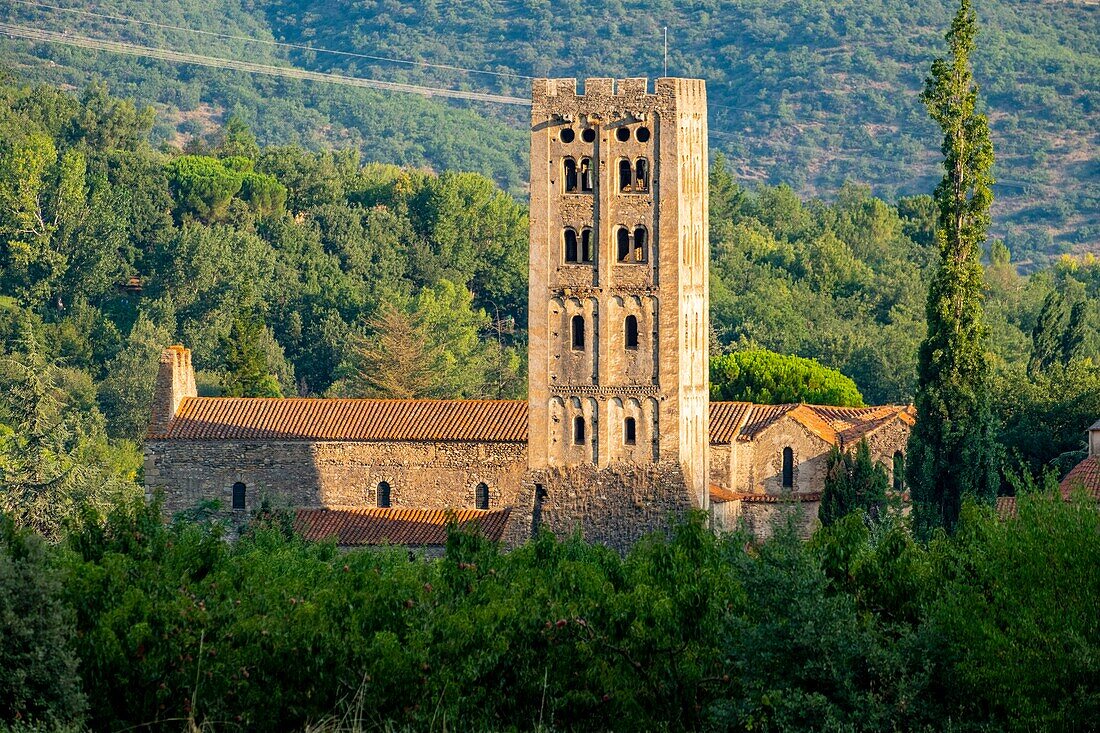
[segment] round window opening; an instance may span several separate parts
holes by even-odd
[[[561,142],[566,143],[570,143],[574,141],[575,137],[575,131],[571,128],[563,128],[560,133],[560,138]]]
[[[643,143],[648,142],[651,136],[650,131],[648,127],[642,126],[637,129],[635,134],[637,141]]]
[[[591,143],[595,140],[596,134],[594,128],[587,128],[582,131],[581,135],[582,139],[585,143]]]
[[[618,141],[623,142],[627,142],[630,138],[630,132],[629,128],[625,127],[619,127],[616,132],[616,137]]]

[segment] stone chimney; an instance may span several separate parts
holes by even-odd
[[[180,345],[174,345],[165,349],[161,355],[155,385],[150,423],[147,437],[152,438],[162,436],[166,433],[169,423],[176,414],[184,398],[197,396],[194,370],[192,366],[190,350]]]
[[[1090,457],[1100,457],[1100,420],[1098,420],[1089,430],[1088,434],[1089,454]]]

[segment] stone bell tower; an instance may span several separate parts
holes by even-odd
[[[704,81],[696,79],[660,78],[650,92],[648,79],[587,79],[580,95],[574,79],[542,79],[534,81],[531,146],[529,332],[529,467],[549,510],[565,501],[577,515],[598,513],[605,504],[623,499],[658,513],[666,499],[646,492],[676,490],[685,507],[706,508],[708,467],[708,196],[707,113]],[[603,487],[597,497],[554,496],[554,478],[579,472]],[[600,519],[579,517],[582,526]]]

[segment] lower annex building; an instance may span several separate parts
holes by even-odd
[[[190,355],[182,346],[170,347],[162,356],[145,451],[145,486],[163,490],[169,513],[215,498],[243,518],[265,497],[297,508],[299,526],[309,538],[335,534],[341,544],[396,543],[438,547],[445,508],[510,546],[542,527],[561,536],[579,530],[586,539],[622,549],[690,509],[708,511],[719,530],[743,520],[757,533],[767,532],[769,516],[791,499],[805,503],[805,516],[815,519],[828,451],[867,439],[877,460],[898,478],[913,414],[905,407],[836,408],[795,405],[769,406],[709,402],[709,254],[707,112],[705,83],[698,79],[586,79],[582,93],[575,79],[533,79],[531,104],[528,395],[527,401],[473,401],[197,398]]]

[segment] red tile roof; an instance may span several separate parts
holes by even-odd
[[[915,419],[911,408],[891,405],[859,408],[839,407],[799,404],[778,405],[749,405],[739,430],[717,434],[712,426],[711,443],[727,443],[736,440],[745,442],[753,440],[785,416],[790,416],[823,440],[834,445],[848,445],[855,442],[896,419],[900,419],[910,426],[914,424]],[[715,418],[716,411],[730,410],[720,406],[729,405],[743,406],[747,403],[711,403],[711,420]]]
[[[150,435],[152,439],[225,440],[449,441],[456,442],[525,442],[527,438],[527,403],[520,401],[458,400],[323,399],[305,398],[212,398],[194,397],[185,399],[163,435]]]
[[[163,434],[148,434],[150,440],[250,440],[487,442],[525,443],[528,438],[528,406],[524,400],[431,400],[191,397],[184,400]],[[912,424],[910,408],[891,406],[860,408],[842,408],[794,404],[778,405],[756,405],[744,402],[711,402],[710,407],[710,443],[717,444],[751,441],[787,414],[829,443],[849,444],[897,418]]]
[[[822,500],[823,492],[777,494],[735,492],[723,490],[723,496],[728,498],[722,499],[719,503],[723,501],[741,501],[747,503],[782,503],[813,502]],[[713,499],[713,488],[712,490],[712,501]]]
[[[709,407],[710,443],[715,444],[731,444],[737,435],[746,419],[754,407],[752,403],[744,402],[711,402]]]
[[[711,484],[709,488],[710,501],[713,503],[723,503],[738,499],[738,493],[716,485]]]
[[[1092,456],[1086,458],[1071,470],[1059,484],[1063,495],[1069,497],[1073,491],[1082,490],[1089,496],[1100,501],[1100,456]]]
[[[338,545],[345,546],[397,545],[418,546],[440,546],[446,543],[448,526],[453,521],[463,528],[475,528],[491,541],[500,541],[510,512],[507,508],[499,510],[436,510],[393,508],[368,508],[338,507],[297,509],[294,524],[295,530],[307,540],[318,541],[335,537]]]

